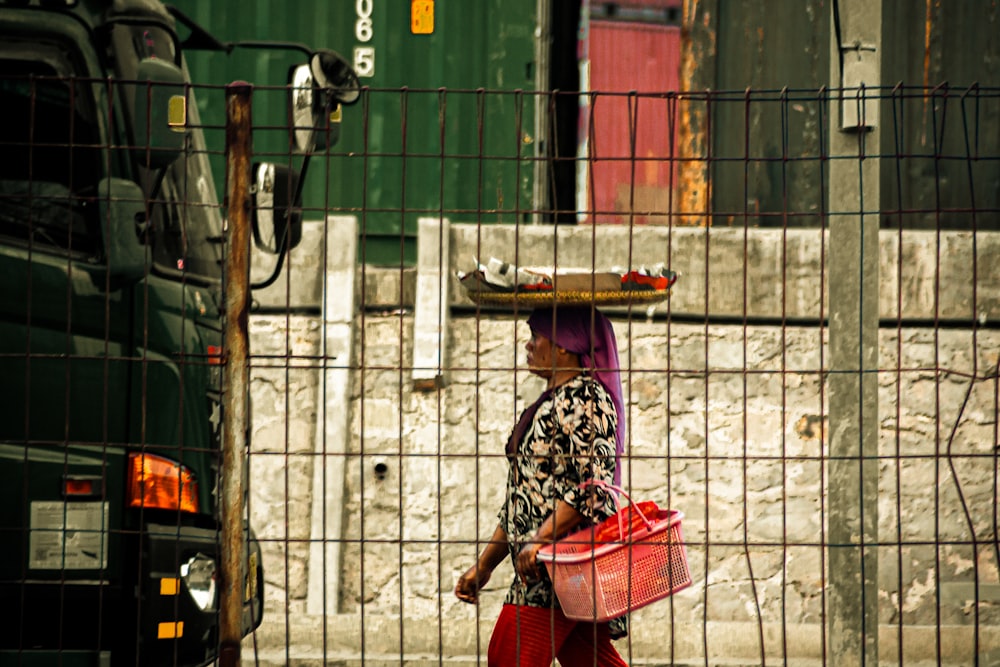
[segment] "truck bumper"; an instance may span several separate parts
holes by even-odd
[[[183,528],[173,526],[149,525],[146,535],[148,564],[142,568],[145,594],[141,607],[146,613],[139,623],[141,665],[192,665],[205,664],[215,658],[218,642],[218,590],[214,571],[219,562],[218,535],[214,530]],[[263,611],[263,574],[259,544],[252,532],[245,526],[249,538],[247,563],[243,586],[242,632],[244,636],[260,625]]]
[[[92,577],[85,581],[53,581],[33,580],[0,582],[0,599],[13,603],[8,608],[16,619],[0,628],[0,667],[10,664],[38,667],[51,664],[68,665],[67,658],[73,658],[72,664],[101,666],[134,665],[194,667],[214,661],[218,645],[218,594],[215,567],[219,560],[217,530],[148,523],[138,539],[123,539],[123,553],[134,559],[130,574],[113,582]],[[263,573],[260,548],[253,532],[245,528],[249,537],[242,618],[244,636],[260,625],[263,611]]]

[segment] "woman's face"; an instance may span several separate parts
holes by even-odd
[[[532,335],[526,345],[527,357],[527,362],[530,372],[544,378],[551,377],[553,370],[553,346],[550,340],[538,333],[532,332]]]

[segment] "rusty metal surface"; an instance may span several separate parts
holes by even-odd
[[[710,117],[705,99],[694,92],[714,89],[714,75],[717,56],[717,0],[685,0],[682,7],[681,62],[679,110],[678,154],[681,161],[679,167],[679,196],[677,202],[680,215],[676,220],[681,224],[708,224],[707,212],[710,208],[712,195],[708,172],[708,143]]]
[[[729,91],[724,103],[714,105],[712,142],[713,224],[729,224],[817,226],[821,184],[820,161],[807,158],[821,154],[824,129],[817,91],[829,81],[830,8],[824,0],[757,1],[738,3],[718,3],[718,58],[712,90]],[[789,209],[800,213],[789,218]]]
[[[883,170],[882,185],[884,196],[901,214],[882,216],[883,227],[966,229],[973,225],[971,198],[975,199],[979,211],[974,224],[998,228],[996,211],[1000,209],[1000,167],[995,161],[978,159],[1000,143],[1000,109],[994,92],[983,89],[1000,85],[1000,6],[995,2],[944,3],[928,0],[919,11],[893,2],[885,6],[882,79],[887,87],[880,114],[886,127],[882,137],[882,153],[908,156],[909,167],[902,179],[892,170]]]
[[[819,226],[825,175],[819,158],[829,150],[824,128],[831,92],[839,83],[831,72],[832,13],[841,6],[828,0],[755,1],[736,3],[690,0],[683,4],[681,88],[702,96],[697,102],[679,105],[679,152],[681,157],[679,211],[711,214],[711,224],[746,224],[754,226]],[[1000,41],[997,29],[1000,8],[993,2],[942,3],[928,0],[916,11],[907,3],[884,3],[884,37],[880,48],[882,89],[871,93],[881,98],[882,136],[880,154],[907,158],[908,173],[896,174],[891,162],[882,166],[882,189],[896,212],[882,216],[883,227],[960,229],[972,226],[969,197],[978,199],[976,226],[997,227],[995,211],[1000,205],[1000,167],[991,161],[968,161],[1000,142],[1000,117],[993,92],[983,90],[1000,84]]]
[[[222,521],[220,576],[220,665],[239,665],[243,598],[244,564],[246,560],[246,547],[243,523],[245,453],[249,421],[249,318],[250,292],[249,270],[250,230],[250,170],[252,127],[251,101],[252,86],[238,81],[226,88],[226,160],[227,171],[226,204],[228,213],[226,234],[224,355],[225,359],[223,399],[222,494]]]

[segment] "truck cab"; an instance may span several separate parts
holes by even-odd
[[[6,621],[0,625],[0,664],[199,665],[217,656],[220,447],[225,420],[222,412],[224,221],[177,32],[176,16],[156,0],[0,0],[0,235],[0,461],[0,601]],[[258,544],[248,526],[242,630],[247,634],[262,622],[264,577]],[[295,194],[286,188],[268,200],[270,228],[254,237],[274,238],[276,228],[292,242],[270,245],[268,252],[285,253],[296,238],[292,210]],[[300,86],[316,85],[307,66],[296,74]]]

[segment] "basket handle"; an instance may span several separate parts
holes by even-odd
[[[624,489],[616,485],[597,479],[589,479],[579,484],[577,488],[584,488],[591,485],[613,490],[625,497],[630,505],[635,506],[635,503]],[[624,528],[620,511],[621,507],[617,495],[611,494],[612,499],[614,500],[619,526],[619,533],[624,539]],[[652,531],[653,525],[636,506],[636,512],[644,524],[647,530]]]

